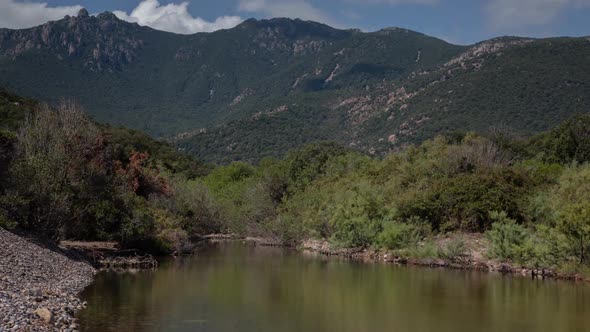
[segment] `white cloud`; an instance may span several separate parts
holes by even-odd
[[[184,34],[189,34],[199,32],[209,32],[221,29],[226,29],[234,27],[243,21],[239,16],[225,16],[219,17],[214,21],[210,22],[198,17],[193,17],[188,11],[189,2],[183,2],[179,4],[171,3],[166,5],[162,5],[156,0],[144,0],[129,14],[122,11],[114,11],[113,13],[119,18],[128,21],[151,27],[155,29]]]
[[[83,7],[79,6],[50,7],[47,3],[21,2],[13,0],[0,0],[0,27],[16,29],[27,28],[39,25],[51,20],[57,20],[62,18],[67,15],[76,15],[78,11]]]
[[[526,28],[536,26],[541,26],[550,23],[566,10],[586,6],[590,6],[590,0],[491,0],[485,9],[488,16],[490,25],[493,30],[500,31],[518,28]]]
[[[347,2],[351,2],[361,4],[379,4],[402,5],[407,4],[424,5],[431,5],[435,4],[439,2],[439,0],[346,0]]]
[[[342,25],[337,21],[331,18],[330,16],[314,6],[309,2],[305,0],[240,0],[238,8],[241,12],[256,13],[261,14],[267,17],[278,17],[299,18],[305,20],[309,20],[324,23],[334,27],[341,27]]]

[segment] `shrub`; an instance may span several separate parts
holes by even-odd
[[[491,229],[486,234],[491,243],[490,250],[488,254],[492,257],[500,259],[502,261],[515,261],[522,262],[524,257],[524,245],[527,239],[530,234],[524,226],[517,224],[515,220],[509,218],[505,212],[491,212],[490,217],[494,222]]]
[[[582,166],[573,166],[565,170],[558,182],[558,186],[554,190],[552,194],[557,223],[557,228],[567,237],[569,245],[580,263],[589,262],[590,244],[590,163]]]
[[[408,257],[421,259],[428,258],[438,258],[438,251],[436,246],[434,242],[429,240],[422,243],[418,243],[416,246],[412,246],[408,248],[403,250],[403,254]]]
[[[10,230],[14,229],[17,225],[17,223],[9,219],[4,215],[1,212],[0,214],[0,227],[5,229]]]
[[[36,112],[29,117],[18,133],[16,147],[16,157],[11,168],[11,180],[14,191],[21,199],[27,202],[28,208],[21,211],[22,215],[16,220],[22,228],[34,232],[43,237],[53,240],[59,240],[63,233],[63,227],[66,222],[77,218],[87,210],[91,201],[78,200],[78,193],[83,194],[91,182],[107,174],[104,163],[104,140],[97,128],[88,119],[77,105],[70,103],[63,103],[56,110],[46,109]]]
[[[509,216],[522,220],[523,200],[529,189],[526,175],[514,171],[510,169],[495,169],[489,171],[470,174],[463,174],[449,178],[443,178],[434,182],[432,186],[419,190],[409,190],[397,198],[400,217],[405,218],[416,216],[431,223],[434,230],[447,231],[460,230],[467,231],[482,232],[490,228],[492,221],[488,211],[500,210],[507,212]]]
[[[568,120],[549,132],[536,137],[531,141],[532,149],[538,151],[545,161],[566,164],[576,161],[582,163],[590,161],[590,115],[579,115]]]
[[[184,230],[180,229],[165,229],[157,235],[158,242],[162,252],[177,254],[182,254],[190,252],[192,246],[188,234]]]
[[[346,154],[347,150],[336,143],[324,142],[320,143],[309,144],[300,149],[289,152],[285,160],[287,167],[287,172],[289,179],[289,187],[291,192],[301,191],[307,186],[320,177],[325,174],[328,163],[332,159]]]
[[[466,243],[463,239],[459,238],[458,239],[454,239],[450,241],[443,247],[439,247],[437,253],[438,257],[442,259],[451,261],[455,261],[461,258],[466,255],[467,251]]]
[[[376,242],[379,247],[394,250],[408,248],[415,245],[429,234],[429,226],[425,224],[413,223],[385,222],[382,230],[379,234]]]
[[[471,172],[476,170],[489,169],[495,167],[504,167],[512,165],[514,161],[514,157],[507,151],[502,149],[499,145],[488,139],[471,134],[468,134],[462,141],[462,143],[457,145],[450,145],[447,150],[447,159],[450,170],[460,173]]]
[[[295,246],[301,243],[309,234],[308,230],[304,227],[303,223],[299,220],[290,215],[279,215],[276,220],[273,220],[273,222],[267,224],[267,229],[269,233],[275,238],[279,239],[283,244],[291,246]]]
[[[163,207],[172,214],[184,231],[191,237],[197,235],[216,233],[220,232],[224,227],[220,209],[217,203],[210,193],[207,187],[203,185],[200,181],[188,181],[182,178],[174,178],[171,182],[173,195],[170,197],[159,198],[164,202]]]
[[[570,252],[567,244],[567,240],[563,233],[552,227],[540,224],[536,226],[526,239],[522,252],[523,252],[523,261],[533,267],[552,267],[557,268],[562,266],[570,258]]]
[[[338,245],[348,247],[365,247],[374,243],[378,234],[382,229],[382,222],[387,216],[388,211],[384,207],[384,199],[381,193],[367,181],[360,180],[353,183],[349,183],[350,188],[340,187],[333,197],[334,201],[333,206],[330,207],[331,214],[329,224],[333,241]]]

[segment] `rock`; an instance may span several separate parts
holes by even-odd
[[[35,312],[35,314],[39,317],[47,324],[52,324],[54,320],[54,317],[52,312],[46,308],[40,308],[42,309],[37,309]]]
[[[84,8],[82,8],[78,13],[77,17],[84,18],[89,17],[89,12]]]
[[[9,232],[0,227],[0,331],[60,331],[74,322],[75,313],[83,303],[76,295],[93,280],[95,270],[89,263],[69,258],[66,252],[60,248],[50,244],[32,241]],[[56,321],[64,315],[66,324],[56,325]]]
[[[29,296],[38,298],[42,297],[43,293],[41,289],[37,288],[33,288],[28,291],[28,294]]]

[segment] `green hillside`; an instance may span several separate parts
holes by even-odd
[[[432,67],[447,58],[460,52],[462,48],[418,33],[399,29],[367,34],[350,30],[338,30],[318,23],[287,19],[249,20],[233,29],[185,36],[162,32],[121,21],[108,12],[96,16],[69,17],[34,28],[23,30],[0,30],[0,83],[20,93],[46,101],[56,101],[63,97],[75,98],[98,120],[139,129],[157,136],[166,136],[252,115],[260,110],[258,104],[268,98],[304,93],[310,91],[358,86],[383,79],[397,78],[419,69]],[[419,50],[426,55],[416,61]]]
[[[475,45],[462,55],[434,70],[411,74],[405,78],[371,84],[361,90],[322,91],[295,98],[288,97],[280,99],[261,116],[237,121],[175,140],[181,147],[203,159],[212,161],[245,160],[253,161],[269,155],[279,155],[291,148],[299,146],[302,141],[331,140],[378,155],[402,148],[409,143],[419,143],[438,134],[460,131],[494,132],[498,130],[514,136],[527,136],[551,128],[573,114],[584,113],[590,111],[590,44],[586,38],[566,38],[539,40],[515,38],[502,38]],[[288,106],[288,111],[277,113],[271,112],[282,104]]]
[[[287,19],[249,20],[232,29],[189,35],[176,35],[121,21],[108,12],[95,16],[69,17],[27,30],[0,29],[0,84],[17,93],[53,103],[65,97],[80,102],[97,121],[144,131],[153,136],[166,139],[202,160],[225,163],[235,160],[257,161],[268,156],[280,157],[290,149],[312,142],[328,140],[375,155],[398,150],[411,143],[419,143],[438,134],[457,131],[503,131],[520,137],[547,130],[573,114],[588,112],[590,102],[590,41],[586,38],[539,39],[503,37],[468,46],[458,46],[409,30],[394,27],[366,34],[357,30],[338,30],[319,23]]]

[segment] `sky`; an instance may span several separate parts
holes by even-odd
[[[257,18],[286,17],[317,21],[338,28],[357,28],[368,32],[387,27],[401,27],[421,32],[457,44],[469,44],[494,37],[506,35],[537,37],[562,36],[590,36],[590,0],[212,0],[43,0],[0,0],[0,28],[24,28],[39,25],[51,20],[59,19],[66,15],[75,15],[81,8],[85,8],[92,14],[108,11],[114,12],[119,18],[161,30],[186,34],[230,28],[251,17]]]

